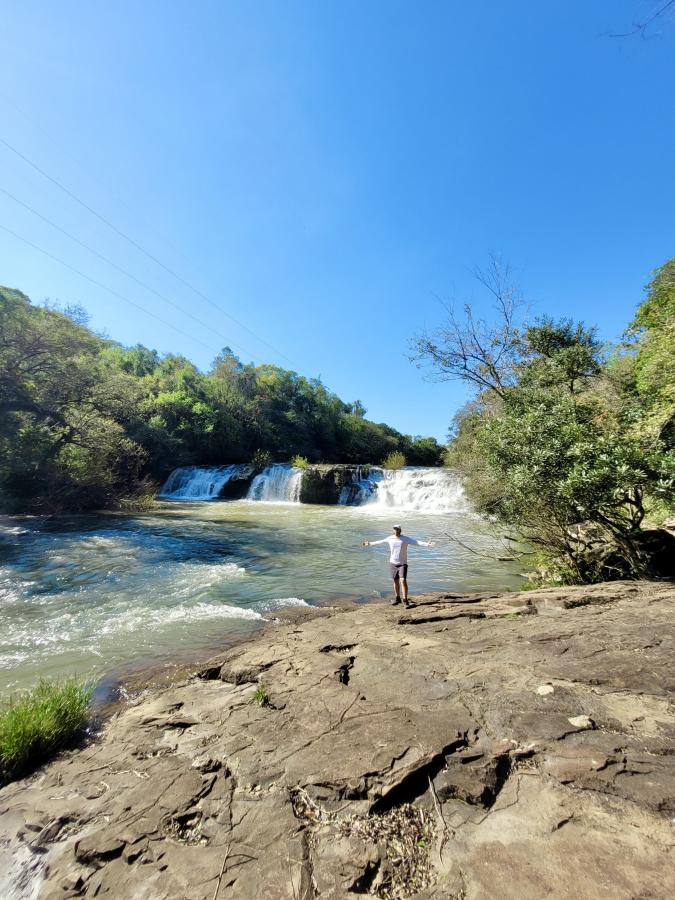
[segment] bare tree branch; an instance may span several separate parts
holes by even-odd
[[[497,257],[491,254],[486,268],[473,270],[474,278],[492,295],[497,314],[495,325],[476,318],[469,303],[464,303],[461,317],[453,306],[441,302],[447,313],[446,322],[435,332],[422,334],[413,339],[411,360],[421,367],[429,363],[435,370],[435,377],[441,380],[459,379],[471,383],[481,391],[489,391],[504,399],[508,386],[514,382],[515,369],[521,350],[521,339],[518,325],[519,313],[524,305],[519,291],[513,282],[510,268]]]
[[[642,22],[633,23],[633,27],[631,31],[620,33],[610,33],[608,37],[615,38],[620,38],[631,37],[639,34],[641,37],[646,38],[648,28],[655,20],[663,15],[671,7],[675,4],[675,0],[666,0],[668,1],[659,8],[650,16]]]

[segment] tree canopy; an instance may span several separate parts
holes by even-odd
[[[498,300],[494,322],[477,325],[469,311],[432,336],[423,336],[414,342],[418,361],[429,362],[440,375],[461,378],[476,387],[475,397],[456,416],[447,460],[464,474],[467,490],[478,509],[516,532],[541,551],[544,569],[555,579],[591,581],[606,577],[653,574],[658,566],[654,559],[655,538],[644,525],[666,515],[675,501],[675,372],[672,349],[675,344],[675,261],[670,260],[655,273],[631,329],[631,343],[609,353],[598,340],[594,329],[568,319],[543,318],[515,323],[515,306],[502,302],[503,292],[494,292]]]
[[[313,461],[379,464],[390,452],[401,451],[410,464],[440,465],[443,451],[434,439],[407,436],[386,425],[369,421],[361,401],[344,402],[320,381],[271,365],[243,364],[226,346],[205,374],[180,354],[163,356],[144,346],[123,347],[91,332],[81,309],[62,310],[33,304],[19,291],[0,287],[0,501],[5,509],[82,509],[115,505],[122,499],[147,492],[175,466],[247,462],[255,458],[283,462],[297,455]]]

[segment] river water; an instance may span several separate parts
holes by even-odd
[[[164,502],[147,515],[106,514],[55,518],[0,518],[0,697],[33,684],[42,676],[85,675],[94,678],[113,671],[207,657],[224,645],[252,633],[285,606],[314,604],[348,596],[365,601],[391,596],[386,547],[363,549],[361,540],[385,537],[399,520],[406,534],[438,542],[433,549],[411,548],[409,580],[412,595],[430,590],[461,591],[518,587],[521,564],[491,562],[468,552],[446,537],[449,532],[477,549],[488,550],[490,542],[479,521],[460,501],[443,511],[389,508],[377,503],[361,506],[323,506],[245,500],[201,502]]]

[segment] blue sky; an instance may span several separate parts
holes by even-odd
[[[0,282],[24,290],[30,297],[84,305],[94,328],[123,343],[183,353],[204,369],[222,346],[230,343],[245,361],[273,362],[321,379],[345,400],[362,399],[370,417],[409,433],[444,437],[453,414],[468,395],[461,384],[430,384],[407,360],[409,337],[443,322],[439,297],[471,302],[486,316],[491,308],[470,274],[493,251],[508,260],[535,312],[582,317],[610,341],[619,337],[642,295],[650,270],[673,254],[675,24],[670,16],[656,22],[647,38],[610,38],[659,6],[647,0],[515,2],[292,2],[41,2],[3,2],[0,36],[0,136],[181,277],[178,281],[0,143],[0,186],[179,306],[170,306],[0,192],[0,223],[165,321],[159,322],[0,229]]]

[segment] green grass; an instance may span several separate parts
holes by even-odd
[[[305,470],[309,467],[309,462],[307,458],[300,455],[295,455],[291,460],[291,466],[299,468]]]
[[[406,464],[406,459],[403,453],[399,451],[395,451],[388,454],[382,462],[382,467],[386,469],[397,470],[403,468]]]
[[[93,685],[73,679],[59,682],[41,680],[34,689],[10,700],[0,708],[0,785],[19,777],[38,766],[54,752],[70,742],[84,727],[88,719],[88,708],[93,691]]]
[[[262,707],[268,706],[270,701],[268,692],[265,686],[261,684],[256,690],[253,695],[252,701],[256,703]]]

